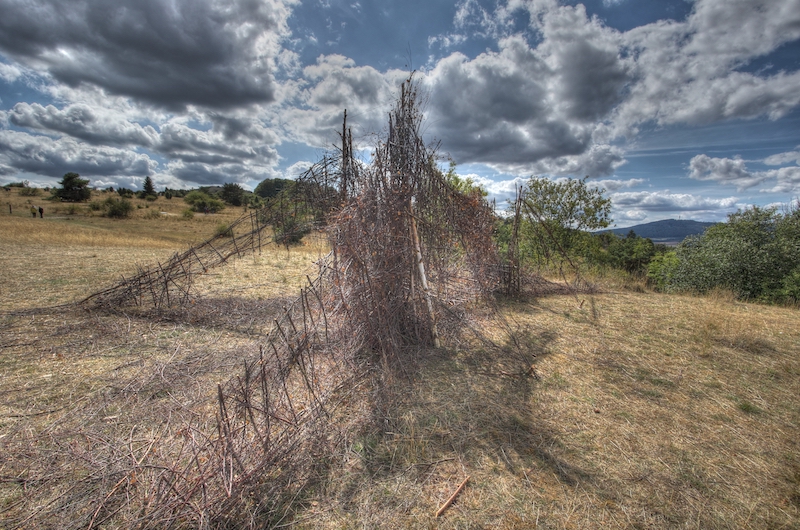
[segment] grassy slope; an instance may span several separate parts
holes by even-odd
[[[504,305],[509,324],[525,335],[524,345],[536,356],[537,379],[522,375],[527,367],[481,355],[480,349],[465,343],[437,352],[422,352],[412,370],[381,392],[387,400],[374,425],[359,433],[332,460],[329,473],[298,509],[296,525],[308,528],[378,527],[385,528],[602,528],[607,527],[800,528],[800,320],[796,310],[737,303],[723,296],[699,298],[620,291],[576,298],[560,295]],[[102,443],[133,455],[145,441],[185,419],[211,423],[215,382],[236,373],[243,357],[257,353],[257,341],[280,306],[281,297],[294,294],[320,251],[314,247],[291,252],[268,252],[209,275],[198,283],[199,305],[182,320],[162,321],[55,311],[34,316],[1,316],[0,378],[0,520],[30,513],[36,526],[60,525],[35,514],[82,469],[103,464],[104,451],[86,433],[102,433]],[[117,237],[132,225],[98,218],[38,220],[23,232],[1,229],[24,220],[0,215],[3,278],[0,310],[42,306],[73,300],[132,271],[134,262],[149,263],[182,248],[174,241],[211,236],[218,220],[195,219],[183,230],[180,222],[161,219],[135,220],[137,229]],[[87,444],[87,462],[57,459],[59,443]],[[440,520],[433,513],[468,474],[471,482]],[[72,238],[94,224],[106,239]]]

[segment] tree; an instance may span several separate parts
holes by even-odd
[[[89,180],[80,178],[79,174],[72,172],[65,174],[60,182],[61,188],[55,188],[53,192],[54,196],[64,201],[73,202],[79,202],[88,200],[91,196],[91,191],[88,186]]]
[[[597,230],[608,227],[611,222],[611,200],[603,197],[604,190],[588,187],[586,182],[588,178],[580,179],[568,179],[564,181],[552,181],[548,179],[532,177],[523,191],[523,203],[526,220],[523,230],[527,253],[543,262],[553,261],[558,256],[567,257],[578,239],[579,234],[588,230]]]
[[[224,183],[220,194],[220,198],[227,203],[233,206],[241,206],[243,203],[245,190],[238,184],[234,183]]]
[[[146,176],[143,185],[143,191],[145,196],[157,196],[153,182],[150,176]]]
[[[290,179],[272,178],[268,178],[259,183],[256,187],[253,193],[263,198],[272,198],[277,196],[282,190],[295,181]]]

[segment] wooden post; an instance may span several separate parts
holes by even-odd
[[[428,282],[426,277],[419,239],[414,216],[412,204],[410,202],[409,207],[411,226],[412,238],[414,246],[418,272],[420,276],[420,282],[426,303],[431,324],[431,328],[432,336],[435,348],[440,348],[441,346],[436,323],[435,314],[433,308]]]

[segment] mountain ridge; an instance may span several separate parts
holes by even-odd
[[[691,220],[685,220],[667,219],[633,226],[624,228],[617,228],[604,230],[601,232],[610,232],[625,237],[632,229],[637,236],[651,239],[654,243],[677,244],[690,235],[698,235],[704,233],[705,230],[718,223],[710,222],[703,222]]]

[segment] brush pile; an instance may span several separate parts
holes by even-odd
[[[365,164],[354,156],[351,131],[343,123],[340,151],[324,159],[299,178],[295,190],[302,192],[290,211],[284,208],[259,212],[248,218],[252,228],[242,235],[223,234],[160,265],[85,299],[84,304],[107,310],[149,304],[158,310],[188,301],[192,276],[226,262],[228,258],[261,247],[261,232],[269,222],[306,230],[310,224],[327,234],[331,252],[317,263],[320,272],[284,310],[254,356],[243,361],[241,374],[218,386],[216,416],[169,428],[145,445],[147,451],[125,454],[126,440],[108,444],[117,454],[108,456],[109,468],[94,473],[93,496],[80,499],[61,497],[49,517],[42,513],[37,521],[69,528],[90,528],[107,525],[135,528],[227,528],[270,527],[286,521],[299,497],[323,474],[332,457],[373,413],[393,369],[405,366],[412,356],[457,338],[465,327],[459,324],[471,306],[496,290],[501,277],[497,251],[491,236],[496,217],[479,190],[460,190],[437,166],[437,151],[425,145],[420,132],[422,117],[414,84],[409,78],[390,117],[387,138],[376,146],[371,162]],[[85,506],[67,521],[55,511],[65,504]]]

